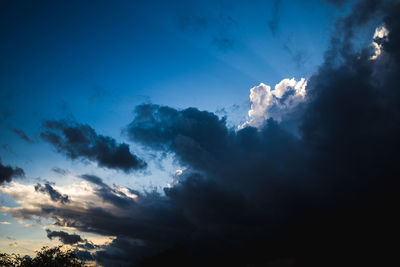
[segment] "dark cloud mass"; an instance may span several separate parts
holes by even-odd
[[[4,183],[5,182],[9,182],[13,179],[11,178],[19,177],[23,177],[25,174],[23,170],[23,169],[16,167],[14,168],[8,165],[3,165],[0,158],[0,185]]]
[[[124,143],[119,144],[113,138],[97,134],[90,126],[69,121],[63,120],[57,121],[46,121],[43,125],[45,129],[41,134],[42,139],[48,142],[54,146],[58,152],[65,154],[69,159],[75,159],[82,158],[97,162],[101,166],[109,168],[122,170],[125,172],[142,169],[146,167],[146,163],[141,159],[130,152],[128,145]]]
[[[69,204],[57,208],[46,204],[37,209],[21,208],[10,211],[14,217],[25,218],[36,216],[55,219],[55,226],[73,227],[78,230],[117,237],[111,243],[90,256],[105,266],[224,266],[389,266],[399,261],[395,243],[399,238],[397,209],[399,201],[400,97],[399,85],[400,43],[399,1],[366,1],[356,4],[350,16],[339,21],[324,63],[309,80],[307,87],[307,100],[295,115],[300,127],[295,135],[282,124],[269,118],[259,130],[249,126],[240,130],[227,127],[225,118],[220,118],[213,113],[192,108],[180,110],[160,105],[148,104],[136,106],[133,121],[124,129],[131,141],[153,150],[171,153],[184,169],[169,187],[164,188],[164,194],[154,191],[141,193],[127,188],[132,197],[125,191],[106,185],[100,177],[85,174],[80,177],[93,185],[97,196],[105,203],[99,207],[91,204],[79,209]],[[107,151],[116,149],[115,141],[96,135],[88,125],[67,125],[63,122],[48,122],[43,137],[71,158],[86,157],[107,165],[98,158],[96,143],[104,139],[113,144]],[[389,32],[388,38],[380,40],[383,53],[373,61],[371,46],[357,51],[351,44],[356,32],[372,20],[380,18]]]
[[[46,183],[43,185],[39,184],[35,185],[35,191],[43,193],[49,195],[52,201],[56,202],[67,203],[70,201],[67,195],[63,195],[51,186],[50,183]]]
[[[177,185],[165,189],[166,195],[174,205],[180,208],[185,218],[195,229],[191,234],[198,249],[216,261],[220,259],[244,266],[252,261],[271,262],[281,259],[295,259],[295,266],[320,266],[357,265],[365,263],[385,264],[392,261],[396,254],[389,241],[395,234],[396,217],[393,211],[398,201],[399,172],[397,166],[400,143],[400,94],[398,88],[400,23],[395,19],[400,10],[398,1],[370,1],[357,2],[352,14],[338,22],[337,33],[341,32],[340,38],[334,35],[325,62],[316,74],[311,77],[308,84],[308,100],[304,105],[300,118],[300,137],[294,136],[273,120],[267,121],[262,129],[247,128],[235,132],[227,128],[224,119],[220,119],[214,114],[191,108],[180,110],[154,105],[144,105],[136,108],[135,118],[128,128],[131,140],[152,148],[174,153],[177,159],[190,170]],[[371,60],[372,50],[368,48],[358,51],[350,44],[358,29],[381,16],[389,32],[389,40],[381,40],[384,52],[377,60]]]
[[[84,242],[80,235],[76,234],[70,234],[66,232],[62,231],[51,231],[50,229],[46,229],[47,236],[49,239],[58,238],[64,244],[72,245],[80,242]]]

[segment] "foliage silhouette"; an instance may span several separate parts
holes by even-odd
[[[44,247],[40,250],[36,252],[36,255],[33,259],[29,256],[22,256],[18,254],[14,254],[0,253],[0,267],[32,267],[36,266],[47,267],[81,267],[86,266],[82,261],[77,258],[76,254],[76,250],[71,249],[63,250],[62,247],[64,246],[57,246],[52,248]]]

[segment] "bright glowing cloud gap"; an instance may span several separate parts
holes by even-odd
[[[48,195],[35,191],[34,185],[25,185],[20,183],[12,182],[9,185],[0,187],[0,191],[11,196],[20,206],[11,208],[10,207],[0,206],[0,211],[11,214],[16,217],[22,219],[33,219],[39,215],[41,208],[46,207],[61,208],[61,209],[73,211],[79,213],[84,213],[89,209],[95,207],[101,207],[118,216],[124,214],[125,211],[115,206],[115,204],[104,201],[96,192],[97,185],[94,185],[86,181],[81,181],[81,182],[62,187],[54,187],[59,191],[69,196],[72,202],[64,203],[53,201]],[[133,201],[138,197],[126,188],[120,187],[115,187],[111,194],[116,196],[123,197],[131,201]],[[21,213],[21,211],[31,211],[27,213]]]

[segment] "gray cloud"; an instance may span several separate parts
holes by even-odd
[[[48,142],[54,146],[58,152],[62,153],[71,159],[75,159],[82,158],[97,162],[99,166],[115,169],[123,170],[125,172],[129,172],[133,170],[138,170],[146,168],[146,163],[135,155],[130,152],[128,145],[124,143],[119,144],[113,138],[97,134],[90,126],[70,121],[62,120],[57,121],[46,121],[43,125],[45,129],[41,134],[42,139]]]
[[[13,178],[26,176],[22,168],[16,167],[14,168],[9,165],[3,165],[0,158],[0,184],[4,183],[5,182],[10,182],[12,179]]]
[[[67,195],[63,195],[60,193],[49,184],[51,183],[46,183],[43,185],[39,184],[35,185],[35,191],[43,193],[49,195],[52,201],[56,202],[60,201],[59,202],[63,204],[70,202],[70,201]]]
[[[50,229],[46,229],[47,237],[50,239],[57,238],[64,244],[72,245],[80,242],[84,242],[80,235],[76,234],[70,234],[66,232],[62,231],[51,231]]]

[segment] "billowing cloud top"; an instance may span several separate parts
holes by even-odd
[[[262,83],[250,89],[250,96],[251,108],[248,113],[250,120],[239,126],[240,129],[247,126],[260,127],[267,119],[272,118],[280,122],[284,116],[289,115],[293,112],[297,105],[305,100],[307,81],[303,78],[297,81],[294,78],[290,79],[283,79],[280,83],[276,84],[274,90],[271,90],[271,87]]]

